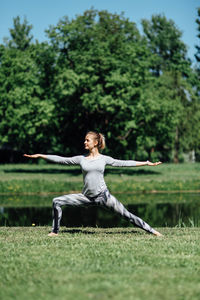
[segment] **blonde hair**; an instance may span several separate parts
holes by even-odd
[[[97,146],[99,150],[103,150],[104,149],[106,145],[105,144],[105,138],[103,134],[96,132],[92,131],[88,131],[86,135],[91,135],[95,138],[93,139],[96,139],[98,143]]]

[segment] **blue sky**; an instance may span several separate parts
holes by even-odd
[[[199,0],[92,0],[43,0],[0,0],[0,43],[3,43],[3,37],[9,37],[9,28],[13,28],[13,18],[19,15],[22,19],[25,15],[29,23],[33,25],[32,33],[35,39],[37,39],[41,42],[47,39],[44,31],[51,25],[56,25],[63,16],[67,16],[71,19],[77,15],[81,14],[86,10],[92,7],[99,10],[107,10],[112,13],[120,13],[123,11],[126,17],[135,22],[140,30],[141,30],[140,20],[144,18],[149,20],[153,14],[164,14],[168,19],[172,19],[178,27],[183,33],[182,39],[188,47],[188,55],[194,62],[195,44],[200,43],[197,37],[197,27],[195,20],[197,17],[197,7],[200,7],[200,3]]]

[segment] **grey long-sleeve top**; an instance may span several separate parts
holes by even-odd
[[[93,197],[97,196],[98,194],[102,192],[107,188],[106,184],[104,180],[104,174],[105,166],[108,165],[116,167],[136,167],[136,161],[132,160],[118,160],[111,157],[100,154],[99,156],[93,159],[87,159],[86,156],[82,155],[71,157],[63,157],[55,155],[45,155],[47,160],[51,162],[68,165],[80,165],[83,175],[83,180],[84,184],[82,193],[86,196]]]

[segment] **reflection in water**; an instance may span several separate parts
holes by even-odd
[[[127,205],[128,210],[137,215],[154,227],[160,227],[167,226],[171,227],[178,226],[200,226],[200,208],[199,204],[196,200],[195,202],[183,203],[178,203],[142,204]],[[80,207],[63,207],[63,214],[61,226],[74,227],[86,226],[97,227],[126,227],[131,225],[128,221],[111,212],[99,207],[92,207],[88,208]],[[0,226],[31,226],[33,222],[35,225],[51,225],[52,221],[52,212],[50,207],[17,207],[13,208],[7,207],[0,207]]]

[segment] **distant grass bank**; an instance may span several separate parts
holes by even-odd
[[[172,300],[199,300],[200,290],[199,274],[200,266],[200,229],[194,228],[158,228],[164,234],[164,238],[157,238],[138,229],[132,228],[111,228],[107,229],[93,228],[63,228],[59,237],[53,238],[46,237],[51,227],[36,227],[13,228],[0,227],[0,261],[1,265],[0,274],[0,299],[14,299],[18,300],[53,299],[81,300],[92,299],[107,299],[120,300],[125,299]]]
[[[196,163],[192,164],[165,164],[155,167],[123,168],[107,168],[105,174],[105,180],[111,192],[120,194],[127,193],[171,192],[189,191],[200,192],[200,163]],[[80,192],[82,189],[82,175],[79,167],[70,166],[72,167],[48,164],[37,165],[33,164],[21,165],[6,164],[4,165],[0,165],[0,195],[35,194],[63,193],[76,192]]]

